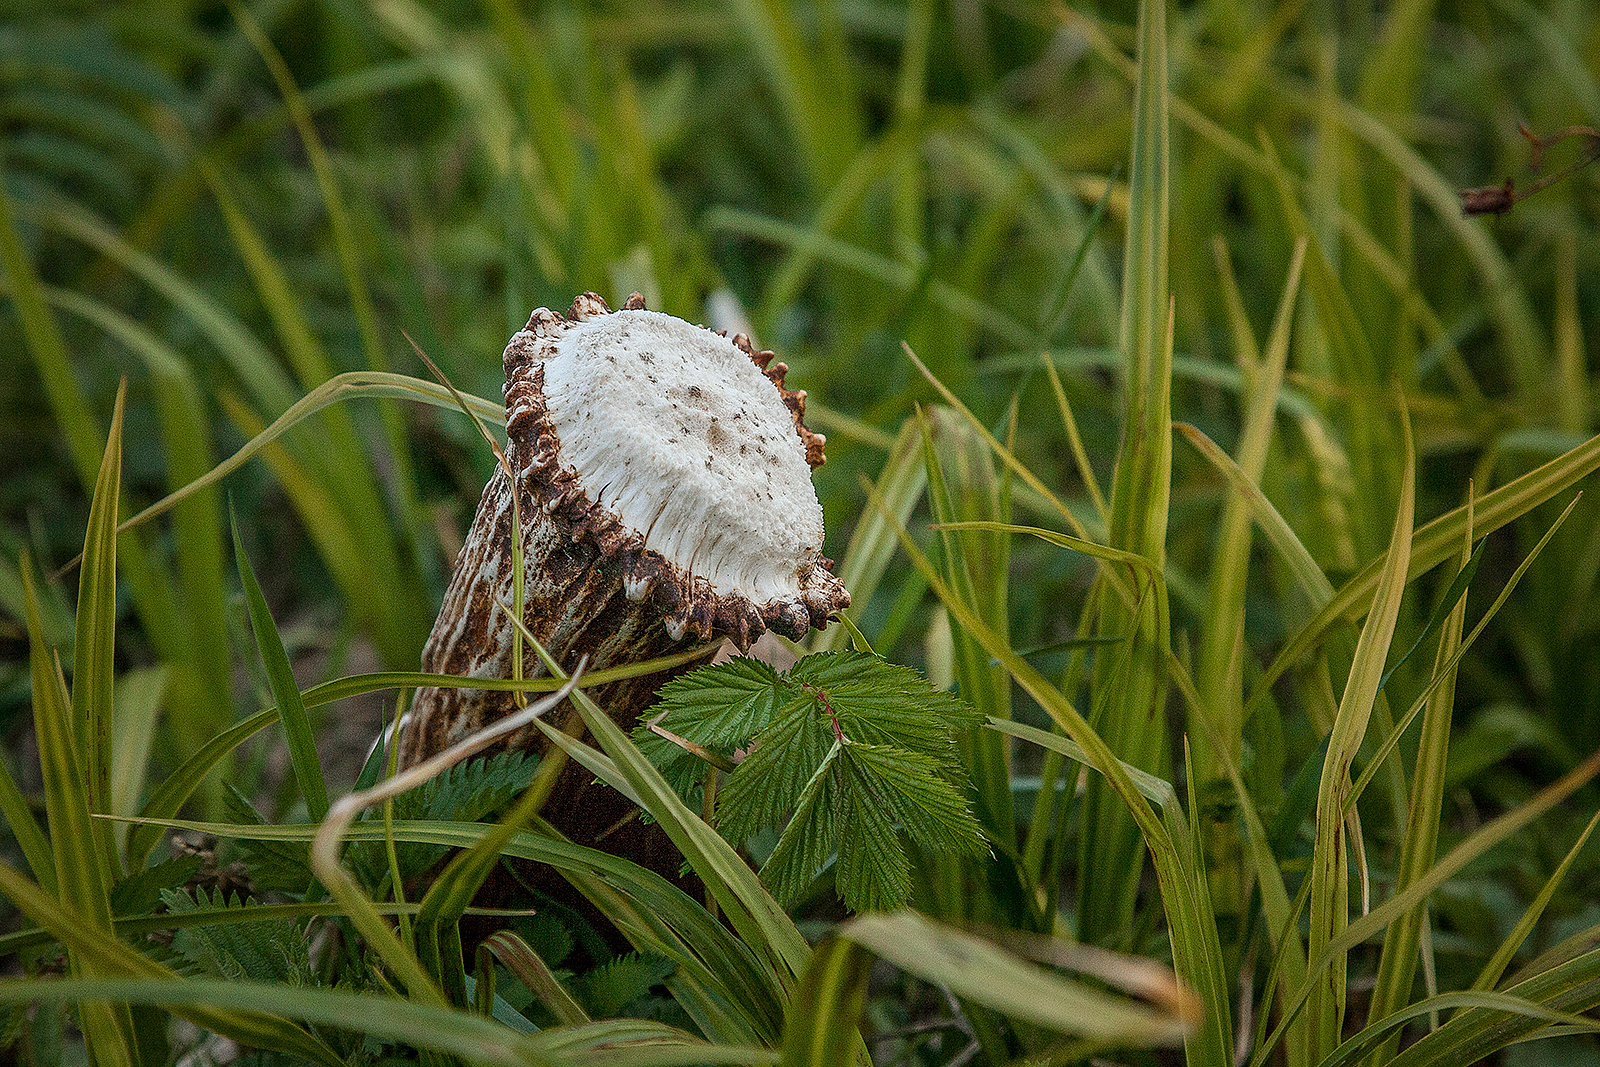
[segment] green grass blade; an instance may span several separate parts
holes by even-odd
[[[1403,421],[1405,448],[1400,497],[1384,571],[1374,597],[1373,608],[1359,638],[1337,714],[1319,788],[1316,819],[1317,837],[1312,861],[1308,953],[1318,957],[1348,923],[1348,869],[1346,801],[1351,786],[1349,771],[1368,727],[1405,587],[1413,533],[1414,460],[1411,453],[1409,422]],[[1325,972],[1313,978],[1304,1021],[1309,1033],[1311,1063],[1320,1061],[1338,1047],[1346,1004],[1345,969],[1342,957],[1336,956]]]
[[[1243,689],[1245,598],[1252,538],[1249,505],[1241,495],[1229,495],[1224,505],[1211,551],[1213,559],[1195,674],[1199,698],[1211,715],[1228,758],[1237,766],[1241,757],[1243,737]],[[1258,486],[1264,472],[1275,421],[1278,394],[1288,355],[1290,329],[1305,249],[1304,242],[1297,242],[1263,361],[1255,362],[1251,351],[1237,352],[1237,362],[1248,368],[1246,400],[1236,458],[1238,473],[1244,481]],[[1220,767],[1204,734],[1197,731],[1195,755],[1199,783],[1205,784],[1220,776]]]
[[[331,989],[298,989],[279,984],[176,976],[161,979],[135,978],[58,981],[31,980],[0,985],[0,1002],[10,1004],[91,996],[162,1007],[192,1019],[214,1019],[255,1011],[270,1012],[461,1057],[464,1062],[526,1067],[560,1062],[534,1053],[523,1036],[497,1023],[467,1013],[408,1003],[400,999]],[[247,1045],[287,1053],[332,1067],[344,1064],[331,1049],[307,1035],[297,1042],[273,1041],[269,1027],[238,1024],[228,1028],[209,1021],[207,1025]]]
[[[1414,531],[1407,579],[1413,578],[1447,559],[1458,547],[1468,528],[1474,541],[1522,516],[1600,468],[1600,435],[1477,499],[1470,517],[1465,507],[1458,507]],[[1387,567],[1387,552],[1366,564],[1319,609],[1316,615],[1289,640],[1257,682],[1247,705],[1247,718],[1266,700],[1271,685],[1289,668],[1322,642],[1337,623],[1358,620],[1369,611],[1381,575]]]
[[[785,1067],[851,1067],[864,1051],[859,1030],[872,960],[869,952],[846,938],[828,938],[815,947],[786,1013],[781,1065]]]
[[[902,549],[944,604],[950,615],[973,635],[989,654],[1001,662],[1019,685],[1084,752],[1089,765],[1108,780],[1136,823],[1151,854],[1169,924],[1175,970],[1201,1001],[1203,1018],[1199,1031],[1185,1043],[1191,1063],[1197,1067],[1229,1067],[1232,1058],[1229,1020],[1229,983],[1224,973],[1221,950],[1208,896],[1192,871],[1193,848],[1180,847],[1168,825],[1154,813],[1121,762],[1066,697],[1009,647],[1009,643],[972,614],[948,586],[902,526],[896,526]],[[879,512],[888,516],[887,508],[874,492],[868,497]],[[1181,831],[1183,819],[1167,820]]]
[[[65,690],[58,661],[43,643],[32,576],[26,568],[23,577],[27,610],[35,730],[58,890],[64,907],[81,914],[85,936],[114,939],[108,893],[117,869],[110,833],[93,819],[95,801],[109,792],[109,767],[97,798],[89,758],[108,758],[115,601],[115,511],[119,488],[122,402],[119,397],[86,538],[86,557],[92,560],[93,580],[80,584],[77,663],[82,673],[76,680],[87,692],[74,703]],[[80,1010],[80,1024],[94,1063],[110,1067],[138,1063],[132,1020],[126,1007],[88,1002]],[[95,961],[69,950],[69,972],[79,978],[100,974]],[[99,742],[91,741],[91,728],[103,725],[107,735]],[[103,677],[105,695],[90,695]],[[95,648],[91,659],[81,654],[85,643]]]
[[[1440,683],[1427,696],[1412,783],[1408,815],[1394,882],[1400,890],[1427,872],[1435,859],[1455,689],[1455,657],[1462,644],[1466,602],[1463,588],[1442,626],[1436,653],[1434,672]],[[1400,1010],[1410,998],[1426,917],[1425,907],[1421,904],[1387,928],[1372,996],[1369,1018],[1381,1020]],[[1470,574],[1476,558],[1470,541],[1463,542],[1458,578]],[[1384,1046],[1388,1057],[1398,1048],[1399,1033],[1395,1033]]]
[[[117,522],[116,517],[122,471],[122,429],[127,387],[125,380],[119,388],[104,456],[95,484],[80,573],[73,669],[71,717],[77,748],[85,765],[88,811],[95,813],[111,812],[110,794],[116,618]],[[105,856],[103,875],[114,879],[120,871],[114,847],[102,825],[92,825],[92,834]]]
[[[995,944],[955,928],[937,924],[910,910],[860,916],[841,926],[838,936],[862,945],[898,967],[1002,1013],[1049,1029],[1118,1047],[1154,1047],[1178,1045],[1196,1031],[1196,1008],[1190,1003],[1158,1010],[1107,994],[1085,984],[1067,980],[1008,953]]]
[[[1351,922],[1309,963],[1307,982],[1284,1004],[1282,1016],[1268,1040],[1257,1045],[1249,1067],[1262,1067],[1289,1025],[1293,1024],[1323,972],[1336,959],[1377,934],[1489,850],[1521,832],[1600,773],[1600,752],[1596,752],[1561,778],[1519,806],[1480,827],[1443,856],[1424,875],[1367,914]],[[1521,984],[1545,982],[1547,976],[1536,975]],[[1529,996],[1519,984],[1506,992]],[[1560,964],[1548,974],[1568,964]]]
[[[872,512],[862,516],[853,530],[837,572],[845,587],[851,591],[852,604],[846,615],[858,622],[882,580],[897,544],[892,527]],[[914,418],[904,421],[875,484],[901,523],[907,522],[926,488],[927,468],[923,457],[917,423]],[[829,629],[813,640],[818,651],[844,648],[850,638],[843,627]]]
[[[1499,982],[1505,970],[1513,960],[1518,950],[1534,929],[1586,843],[1600,822],[1600,811],[1591,819],[1540,891],[1472,984],[1472,989],[1481,991],[1492,990]]]
[[[4,818],[36,881],[52,896],[57,892],[56,870],[51,845],[5,760],[0,760],[0,816]],[[31,561],[24,555],[22,562],[24,570],[31,568]]]
[[[1112,479],[1107,544],[1146,558],[1158,573],[1164,569],[1171,474],[1171,337],[1168,256],[1169,175],[1165,0],[1143,0],[1139,7],[1128,214],[1119,341],[1123,375],[1121,439]],[[1131,612],[1117,596],[1102,599],[1098,634],[1131,636],[1126,676],[1108,669],[1111,659],[1097,659],[1093,683],[1097,721],[1112,754],[1142,768],[1160,774],[1168,759],[1164,719],[1166,620],[1157,616],[1157,598],[1148,598]],[[1131,929],[1144,857],[1137,829],[1106,781],[1092,777],[1083,801],[1078,912],[1081,937],[1096,944],[1124,944]]]
[[[327,789],[306,709],[275,623],[243,546],[235,516],[231,519],[232,536],[237,565],[257,646],[286,736],[292,768],[310,819],[318,823],[325,818],[329,805]]]
[[[311,415],[331,404],[358,397],[406,399],[459,411],[457,401],[445,387],[411,377],[383,372],[357,371],[341,374],[322,384],[288,407],[286,411],[232,455],[213,468],[203,477],[164,497],[123,522],[118,532],[146,523],[203,489],[217,484]],[[466,401],[475,415],[503,423],[504,405],[469,396]]]
[[[591,734],[634,787],[646,810],[654,817],[705,884],[745,942],[770,959],[780,984],[787,990],[805,968],[810,950],[802,936],[745,862],[721,836],[685,805],[671,786],[620,729],[584,692],[575,690],[572,698]],[[565,679],[565,672],[546,658],[545,667],[556,677]]]

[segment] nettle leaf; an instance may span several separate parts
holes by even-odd
[[[251,884],[257,889],[266,892],[281,892],[287,894],[304,894],[313,879],[309,864],[309,845],[303,842],[275,841],[258,841],[239,839],[232,843],[235,853],[248,870]],[[230,783],[225,783],[226,791],[223,798],[225,809],[233,822],[240,825],[264,825],[267,821],[243,794]]]
[[[955,696],[933,689],[916,671],[869,654],[839,651],[806,656],[784,675],[756,661],[739,660],[689,673],[663,689],[661,727],[728,760],[746,751],[718,797],[718,829],[736,843],[768,828],[782,828],[777,845],[760,873],[777,898],[789,902],[801,895],[836,853],[836,889],[853,910],[889,909],[904,904],[910,893],[909,861],[901,834],[925,851],[982,856],[988,847],[966,797],[968,784],[955,740],[958,732],[982,723],[981,715]],[[678,744],[641,729],[639,742],[686,793],[704,779],[705,764]]]
[[[660,714],[660,728],[718,752],[729,754],[743,748],[774,719],[793,688],[769,665],[756,659],[736,658],[674,679],[661,689],[653,718]],[[701,783],[706,766],[698,757],[644,725],[636,728],[633,739],[680,792],[686,794]]]
[[[196,972],[227,979],[283,982],[298,988],[314,984],[307,936],[291,918],[207,922],[203,925],[181,927],[175,932],[171,949]],[[236,894],[227,900],[220,889],[210,898],[202,887],[191,897],[187,892],[164,890],[160,895],[173,915],[218,908],[247,914],[254,902],[241,902]]]

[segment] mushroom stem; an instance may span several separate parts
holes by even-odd
[[[559,663],[573,663],[585,655],[593,671],[680,651],[684,639],[727,637],[744,649],[767,628],[796,640],[850,603],[822,550],[822,516],[809,475],[823,460],[823,438],[804,425],[805,394],[784,387],[785,365],[749,344],[646,309],[637,293],[615,313],[594,293],[584,293],[564,316],[539,308],[505,348],[508,459],[487,484],[422,659],[424,670],[487,678],[512,676],[513,624],[495,602],[512,603],[512,536],[519,536],[524,570],[523,624]],[[484,690],[423,688],[401,730],[399,764],[412,766],[516,710],[514,694]],[[579,808],[584,827],[609,826],[619,811],[584,774],[553,792],[545,816],[565,831]],[[675,670],[611,683],[590,692],[619,724],[631,728]],[[505,747],[532,747],[540,736],[530,726],[508,736]],[[530,650],[522,663],[524,677],[545,673]],[[513,530],[513,491],[523,529]]]

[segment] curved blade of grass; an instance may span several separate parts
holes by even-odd
[[[641,948],[671,958],[744,1014],[757,1032],[777,1043],[782,1007],[789,997],[780,975],[707,910],[661,876],[619,857],[525,830],[512,835],[502,850],[505,855],[546,864],[580,881],[594,876],[621,894],[617,899],[635,904],[625,915],[612,910],[606,913]],[[390,829],[379,823],[355,823],[343,832],[347,841],[382,841],[390,831],[395,840],[467,848],[481,842],[494,828],[487,825],[396,820]],[[167,819],[150,821],[157,825],[236,839],[303,842],[312,840],[318,828],[305,825],[245,825]]]
[[[1312,862],[1308,954],[1318,956],[1348,923],[1348,867],[1345,804],[1351,786],[1350,770],[1367,729],[1405,590],[1413,530],[1415,462],[1411,447],[1410,424],[1401,411],[1404,448],[1400,499],[1382,577],[1376,589],[1372,610],[1360,634],[1335,721],[1319,787],[1315,825],[1317,835]],[[1311,1064],[1319,1062],[1338,1047],[1346,1003],[1345,965],[1342,956],[1335,956],[1327,970],[1313,978],[1304,1021],[1309,1032]]]
[[[1600,1022],[1580,1015],[1551,1009],[1521,997],[1484,991],[1462,991],[1430,997],[1385,1016],[1348,1039],[1318,1067],[1340,1067],[1357,1062],[1387,1042],[1399,1038],[1398,1030],[1411,1020],[1449,1009],[1473,1008],[1520,1016],[1546,1025],[1559,1024],[1570,1032],[1600,1034]]]
[[[1553,1027],[1544,1019],[1523,1012],[1470,1006],[1399,1054],[1390,1062],[1398,1067],[1447,1067],[1452,1064],[1481,1062],[1509,1044],[1540,1035],[1540,1030],[1552,1035],[1566,1031],[1564,1027]],[[1573,1013],[1591,1011],[1600,1001],[1600,951],[1591,951],[1523,980],[1503,994],[1552,1010]],[[1586,1029],[1594,1020],[1586,1019]]]
[[[244,590],[253,634],[286,736],[292,768],[310,819],[319,823],[326,815],[330,804],[313,733],[288,658],[240,537],[236,515],[229,516],[238,571]]]
[[[1473,982],[1472,989],[1482,991],[1492,990],[1499,982],[1505,970],[1514,959],[1517,951],[1533,930],[1586,843],[1600,822],[1600,812],[1596,812],[1533,901]]]
[[[233,749],[279,719],[275,706],[259,712],[211,738],[155,788],[139,813],[148,820],[174,817],[203,780]],[[476,678],[420,672],[377,672],[332,680],[307,689],[300,696],[307,709],[346,698],[387,689],[431,687],[479,688],[501,691],[550,692],[560,687],[561,681],[547,677],[520,680]],[[721,644],[716,642],[664,657],[586,674],[579,683],[584,686],[599,685],[664,670],[710,656]],[[159,826],[147,823],[138,825],[129,844],[130,867],[140,869],[160,836]]]
[[[189,985],[173,972],[117,941],[107,922],[103,927],[94,916],[66,902],[58,902],[0,862],[0,892],[9,898],[28,919],[50,931],[74,956],[85,961],[85,982],[107,982],[130,977],[158,980],[176,992]],[[185,1005],[177,1013],[200,1026],[233,1038],[248,1046],[288,1052],[329,1067],[343,1067],[340,1058],[318,1040],[292,1024],[251,1010],[260,1006],[257,1001],[219,1008],[204,1003]],[[129,1018],[126,997],[108,994],[101,1001],[84,1003],[83,1013],[85,1025],[92,1019],[91,1004],[99,1003],[101,1010]],[[106,1056],[110,1047],[97,1044],[103,1038],[96,1033],[96,1052]],[[120,1062],[132,1063],[131,1053],[124,1048]],[[12,983],[0,983],[0,990],[13,989]],[[121,1000],[120,1005],[107,1005],[107,1000]]]
[[[1600,468],[1600,435],[1477,499],[1470,520],[1471,537],[1474,541],[1520,517]],[[1319,644],[1337,622],[1358,620],[1369,611],[1377,584],[1387,564],[1387,553],[1375,557],[1322,604],[1315,617],[1298,631],[1258,679],[1247,706],[1247,718],[1267,699],[1267,691],[1285,671]],[[1459,507],[1419,528],[1413,535],[1407,577],[1408,581],[1444,561],[1459,545],[1470,523],[1466,508]]]
[[[575,691],[572,698],[590,732],[634,787],[646,810],[656,819],[707,887],[744,941],[769,959],[783,988],[787,991],[805,968],[810,949],[793,923],[730,844],[686,806],[668,782],[613,721],[584,692]],[[565,673],[534,643],[549,673],[563,679]]]
[[[481,944],[480,951],[486,949],[521,982],[552,1014],[562,1024],[573,1025],[591,1022],[590,1017],[560,982],[542,958],[517,934],[508,930],[502,930],[492,935]]]
[[[951,613],[1008,672],[1066,734],[1083,749],[1089,765],[1110,782],[1132,815],[1151,853],[1169,923],[1175,971],[1199,998],[1205,1015],[1197,1036],[1188,1041],[1189,1056],[1194,1067],[1230,1067],[1229,984],[1224,974],[1218,933],[1211,917],[1209,898],[1193,870],[1193,846],[1181,849],[1169,830],[1151,808],[1121,764],[1079,712],[1035,668],[1013,652],[1004,636],[991,630],[959,601],[902,526],[895,525],[902,549]],[[876,492],[869,489],[869,501],[892,521],[892,516]]]
[[[900,968],[1011,1017],[1054,1030],[1121,1047],[1153,1047],[1179,1045],[1194,1033],[1198,1020],[1193,1015],[1165,1012],[1068,980],[1017,957],[989,941],[930,920],[910,910],[859,916],[840,926],[837,937],[858,943]]]
[[[1600,752],[1596,752],[1560,779],[1546,787],[1529,800],[1477,829],[1436,862],[1423,876],[1362,917],[1351,922],[1309,963],[1307,982],[1286,1001],[1282,1015],[1268,1040],[1259,1044],[1252,1055],[1249,1067],[1262,1067],[1287,1028],[1294,1021],[1322,970],[1337,958],[1378,933],[1491,848],[1517,834],[1600,773]],[[1515,987],[1507,992],[1523,994]],[[1526,981],[1539,981],[1539,975]]]
[[[283,984],[174,976],[166,979],[132,978],[77,981],[29,980],[0,984],[0,1002],[9,1003],[94,996],[162,1007],[189,1018],[259,1010],[459,1056],[465,1061],[519,1067],[553,1062],[535,1053],[514,1030],[468,1013],[410,1003],[401,999],[332,989],[294,988]],[[317,1063],[336,1065],[344,1063],[329,1049],[289,1048],[237,1035],[240,1042],[303,1056]]]
[[[815,946],[785,1016],[781,1067],[854,1067],[863,1048],[859,1030],[872,960],[868,951],[846,939],[831,937]]]
[[[203,476],[157,501],[121,523],[117,528],[120,533],[149,521],[200,491],[218,483],[257,455],[300,422],[328,405],[357,397],[406,399],[459,411],[457,402],[445,387],[404,375],[371,371],[355,371],[338,375],[310,391],[237,451]],[[504,405],[469,396],[466,400],[475,414],[503,424]],[[80,562],[76,558],[61,569],[66,570]]]
[[[412,998],[438,1005],[450,1003],[434,980],[443,977],[447,986],[465,1006],[464,963],[455,959],[456,982],[438,966],[437,938],[439,902],[473,873],[461,874],[462,868],[492,863],[499,853],[498,845],[517,827],[506,828],[506,822],[514,816],[527,817],[523,801],[484,840],[453,860],[439,880],[446,888],[433,887],[419,909],[417,925],[430,931],[425,953],[434,964],[432,976],[415,953],[388,927],[354,879],[339,864],[339,851],[356,815],[363,809],[423,783],[557,706],[573,691],[570,679],[563,689],[502,719],[374,787],[345,795],[331,809],[312,839],[310,864],[331,895],[345,907],[351,922],[406,986]],[[381,825],[388,841],[393,831],[393,820],[387,813]],[[481,882],[481,877],[472,883],[468,898]],[[459,941],[453,942],[459,954]]]

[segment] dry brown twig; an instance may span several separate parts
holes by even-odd
[[[1584,143],[1582,154],[1576,161],[1558,171],[1539,177],[1519,190],[1508,176],[1501,185],[1459,190],[1463,214],[1471,216],[1484,214],[1501,215],[1507,213],[1519,201],[1572,174],[1600,158],[1600,130],[1590,126],[1570,126],[1543,138],[1538,137],[1524,125],[1519,125],[1519,131],[1531,144],[1530,170],[1536,172],[1541,169],[1545,152],[1550,148],[1571,138],[1581,138]]]

